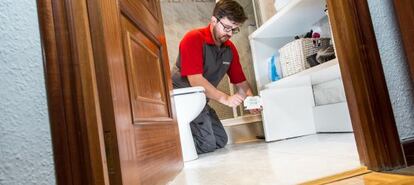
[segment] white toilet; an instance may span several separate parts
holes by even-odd
[[[196,118],[200,113],[203,109],[206,103],[206,97],[204,91],[206,90],[202,87],[191,87],[187,88],[174,89],[172,95],[174,99],[175,106],[176,108],[177,120],[179,128],[179,132],[181,143],[182,152],[184,161],[188,161],[193,160],[198,158],[193,139],[190,126],[190,122]]]

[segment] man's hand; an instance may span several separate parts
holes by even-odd
[[[223,98],[219,100],[219,102],[230,107],[236,107],[242,103],[244,99],[244,97],[242,95],[238,94],[233,94],[235,95],[228,96]]]
[[[249,110],[250,114],[257,114],[261,113],[262,109],[262,108],[258,109],[253,109]]]

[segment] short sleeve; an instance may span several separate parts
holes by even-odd
[[[231,43],[230,46],[233,55],[233,59],[227,72],[228,75],[230,79],[230,82],[234,84],[240,83],[247,80],[244,74],[241,66],[239,57],[238,52],[235,46]]]
[[[179,50],[180,59],[181,67],[181,76],[186,76],[196,74],[202,74],[203,72],[203,46],[204,40],[202,34],[198,31],[195,30],[190,32],[186,34],[180,43]]]

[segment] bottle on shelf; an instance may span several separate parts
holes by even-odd
[[[269,80],[272,81],[276,81],[280,79],[280,77],[277,72],[276,63],[276,59],[275,55],[272,55],[272,56],[269,61],[268,65],[269,71]]]

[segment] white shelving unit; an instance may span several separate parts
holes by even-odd
[[[315,106],[312,85],[317,84],[331,80],[341,78],[338,61],[335,59],[274,82],[270,82],[268,78],[268,60],[273,55],[278,55],[278,50],[286,44],[294,40],[295,35],[301,35],[309,31],[313,25],[326,16],[325,11],[325,0],[292,0],[292,1],[249,36],[251,47],[257,87],[259,93],[263,101],[263,108],[262,117],[264,130],[266,141],[271,141],[306,135],[315,133],[319,131],[327,132],[332,131],[338,132],[345,131],[352,131],[346,103],[340,103],[323,106]],[[342,124],[332,126],[332,121],[336,124]],[[280,66],[277,67],[280,72]]]
[[[311,26],[317,21],[326,16],[324,12],[325,6],[325,1],[321,0],[291,0],[291,2],[278,12],[253,33],[251,34],[251,38],[262,38],[289,37],[302,34],[308,31]]]
[[[339,64],[337,59],[333,59],[333,60],[326,62],[311,68],[305,70],[290,76],[286,77],[281,80],[276,81],[269,83],[265,85],[265,89],[279,87],[283,87],[287,85],[287,84],[291,84],[295,82],[298,77],[305,76],[309,76],[311,81],[311,85],[322,83],[333,79],[340,78],[340,71]]]
[[[254,64],[256,81],[258,89],[258,91],[263,89],[266,84],[270,82],[267,77],[267,60],[283,46],[288,43],[294,40],[294,36],[306,33],[312,26],[315,23],[324,17],[325,1],[323,0],[292,0],[292,1],[249,36]]]

